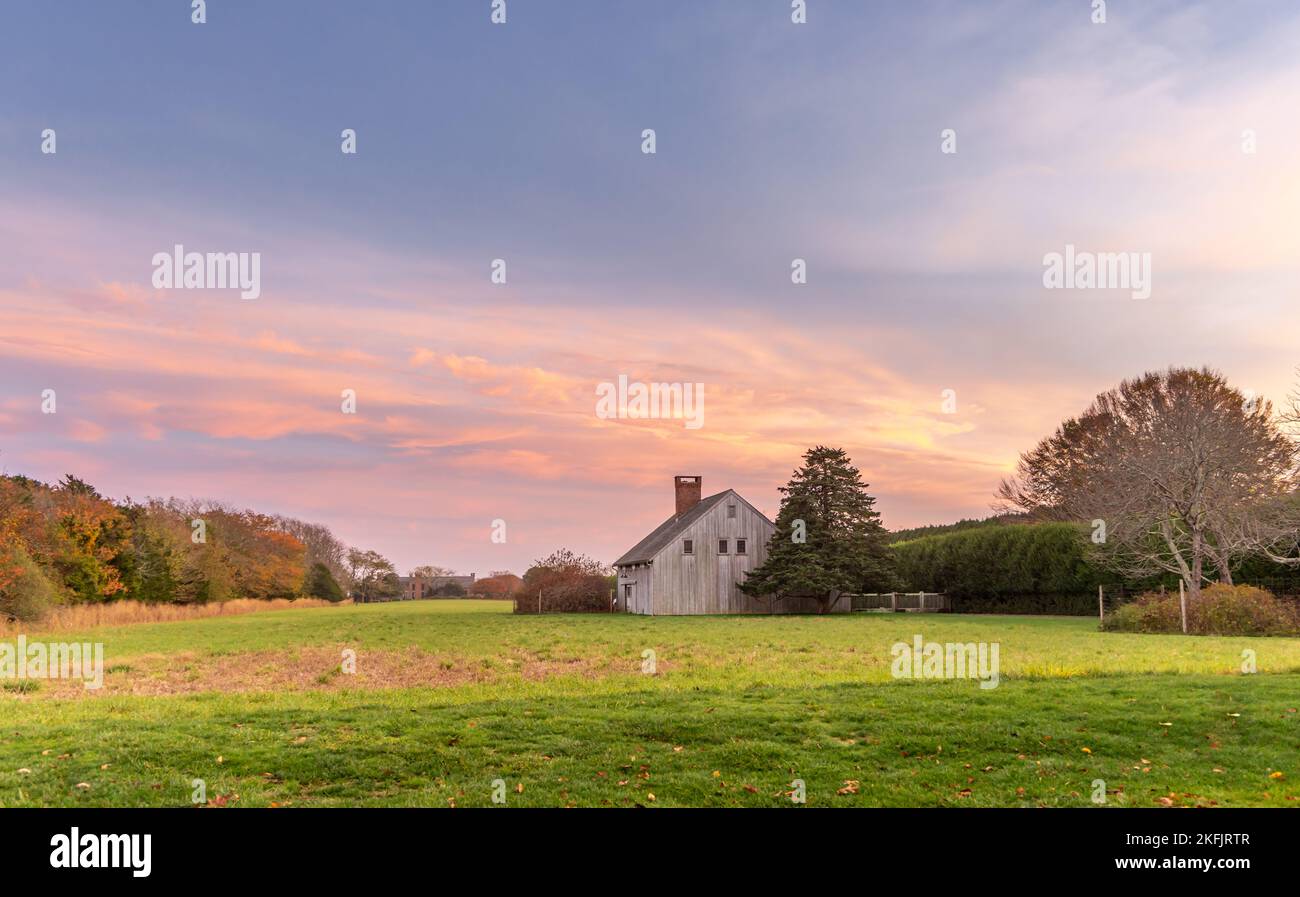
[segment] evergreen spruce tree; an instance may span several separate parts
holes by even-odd
[[[306,597],[322,599],[332,602],[338,602],[344,600],[345,594],[325,563],[315,562],[307,573],[302,591]]]
[[[893,587],[895,579],[893,557],[887,545],[888,536],[859,473],[843,450],[819,446],[806,451],[803,465],[780,491],[784,494],[765,562],[750,573],[740,588],[747,594],[775,602],[791,596],[808,596],[816,599],[823,614],[835,608],[843,592],[882,591]]]

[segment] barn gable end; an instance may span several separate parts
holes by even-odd
[[[676,477],[674,485],[677,512],[615,563],[619,576],[618,608],[629,612],[658,615],[765,613],[772,610],[766,602],[745,595],[737,586],[750,571],[764,562],[774,524],[733,489],[700,499],[700,477]]]

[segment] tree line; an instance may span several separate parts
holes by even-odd
[[[307,597],[341,602],[353,584],[348,548],[324,526],[277,515],[269,515],[210,501],[166,499],[111,501],[82,479],[68,475],[52,486],[24,476],[0,476],[0,615],[21,619],[38,619],[52,604],[136,600],[149,603],[209,603],[241,598],[268,600]]]

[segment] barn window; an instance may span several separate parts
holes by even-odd
[[[745,539],[737,539],[736,544],[736,554],[746,554],[747,548],[747,543]]]
[[[632,594],[632,588],[631,584],[624,584],[624,599],[630,601]]]
[[[728,518],[736,518],[736,504],[728,504],[727,514]]]
[[[719,541],[719,545],[718,550],[719,554],[727,554],[729,549],[728,539],[723,539]]]
[[[692,539],[683,539],[683,553],[687,555],[692,555],[694,552],[694,544]]]

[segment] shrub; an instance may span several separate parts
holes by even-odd
[[[21,547],[14,546],[0,554],[0,617],[22,621],[33,621],[42,618],[57,601],[57,592],[55,586],[40,568]]]
[[[1214,584],[1203,589],[1199,601],[1187,601],[1188,634],[1259,636],[1300,634],[1300,614],[1295,606],[1280,600],[1267,591],[1253,586]],[[1149,633],[1182,633],[1180,599],[1177,592],[1148,592],[1108,615],[1103,625],[1104,630]]]
[[[515,595],[515,613],[590,612],[608,612],[612,610],[612,593],[608,569],[601,563],[583,555],[562,549],[530,566],[523,578],[523,583]]]
[[[611,610],[611,591],[604,576],[596,575],[585,575],[553,581],[538,588],[525,588],[516,595],[515,613],[539,613],[539,595],[541,613],[555,613],[607,612]]]

